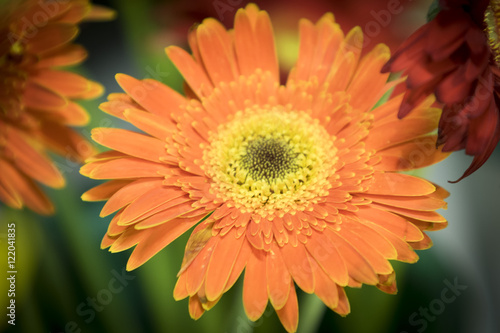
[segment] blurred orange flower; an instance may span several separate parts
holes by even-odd
[[[474,156],[472,164],[457,181],[467,177],[483,165],[492,153],[500,140],[499,84],[500,72],[499,31],[500,5],[499,1],[440,0],[441,9],[435,18],[418,30],[404,42],[389,61],[383,68],[383,72],[402,72],[409,77],[406,81],[407,90],[399,111],[399,116],[404,117],[430,93],[434,93],[438,102],[444,105],[439,127],[438,146],[443,145],[443,151],[456,151],[465,149],[466,154]]]
[[[107,19],[113,17],[113,12],[104,8],[91,6],[87,0],[62,1],[30,1],[8,2],[1,11],[0,18],[0,188],[0,200],[9,206],[16,208],[27,207],[40,214],[51,214],[55,208],[36,182],[55,188],[64,187],[65,181],[61,173],[47,154],[49,149],[63,156],[81,161],[95,152],[91,144],[67,126],[80,126],[88,123],[88,113],[73,100],[78,99],[87,99],[99,96],[103,90],[100,85],[74,73],[58,68],[81,63],[87,55],[83,47],[70,43],[78,33],[77,24],[84,20],[93,19]]]
[[[138,80],[123,74],[117,74],[117,81],[125,92],[110,95],[102,110],[129,122],[147,134],[121,129],[99,128],[93,130],[93,140],[112,149],[92,157],[80,172],[90,178],[111,180],[86,192],[81,198],[88,201],[107,200],[100,216],[115,213],[101,246],[117,253],[135,246],[127,265],[128,271],[137,268],[178,237],[196,225],[187,244],[174,295],[175,299],[189,298],[189,312],[195,319],[214,306],[225,292],[230,289],[244,270],[243,301],[246,313],[251,320],[257,320],[263,313],[269,300],[287,331],[296,331],[298,323],[298,306],[295,284],[307,293],[315,293],[331,309],[342,315],[351,312],[343,287],[369,284],[389,293],[396,293],[395,273],[388,259],[414,263],[419,258],[413,250],[431,247],[431,239],[422,231],[443,229],[448,222],[434,210],[445,207],[446,191],[422,179],[397,172],[434,164],[448,155],[432,148],[426,149],[437,137],[431,133],[436,127],[441,110],[431,107],[433,98],[424,101],[411,116],[399,121],[395,114],[402,99],[400,95],[375,108],[376,103],[395,83],[386,83],[388,74],[380,74],[381,67],[390,57],[389,48],[381,43],[361,57],[363,34],[358,26],[345,35],[330,13],[314,24],[307,20],[300,21],[300,48],[298,60],[285,85],[279,84],[279,69],[271,23],[267,14],[253,4],[236,12],[234,31],[227,31],[216,19],[207,19],[188,35],[192,55],[177,46],[168,47],[166,52],[186,80],[186,98],[153,79]]]

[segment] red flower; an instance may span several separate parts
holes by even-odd
[[[408,77],[406,82],[407,90],[399,110],[399,118],[404,117],[430,93],[434,93],[438,102],[444,104],[438,132],[437,146],[443,145],[443,151],[457,151],[465,148],[466,154],[475,156],[473,162],[458,181],[471,174],[484,164],[495,148],[500,139],[499,86],[500,71],[498,65],[499,56],[497,39],[498,26],[497,21],[500,10],[500,4],[483,0],[476,1],[468,0],[440,0],[441,9],[434,19],[419,29],[405,41],[382,69],[382,73],[403,71]]]

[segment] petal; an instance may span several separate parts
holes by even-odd
[[[194,295],[189,298],[189,312],[192,319],[196,320],[200,318],[203,314],[205,310],[204,310],[201,302],[198,296]]]
[[[275,82],[279,82],[279,70],[272,26],[268,14],[264,11],[259,11],[259,9],[255,4],[250,4],[244,9],[240,9],[236,12],[234,27],[234,45],[240,71],[242,75],[248,76],[254,73],[256,69],[260,68],[264,71],[270,71]]]
[[[209,96],[213,88],[213,86],[202,67],[197,63],[195,61],[187,52],[180,48],[175,46],[171,46],[166,48],[167,55],[182,75],[190,87],[198,97]]]
[[[38,72],[31,76],[30,79],[42,86],[46,87],[61,95],[72,98],[77,97],[89,91],[91,88],[90,82],[84,77],[80,75],[66,71],[45,69]]]
[[[126,120],[135,126],[139,129],[161,140],[165,140],[172,132],[175,128],[175,125],[169,120],[155,114],[148,113],[137,109],[127,109],[122,113]]]
[[[156,188],[162,187],[163,178],[143,178],[130,182],[130,180],[116,180],[110,182],[127,182],[127,184],[123,186],[111,196],[102,209],[100,215],[102,218],[122,208],[135,200],[144,194]]]
[[[64,44],[69,42],[75,38],[78,32],[78,29],[75,25],[62,23],[50,23],[45,26],[39,29],[36,34],[36,38],[30,39],[26,49],[30,52],[35,54],[39,54],[51,51],[60,46]]]
[[[349,275],[358,282],[374,285],[378,283],[378,278],[374,268],[370,265],[369,261],[362,256],[351,243],[350,243],[343,237],[336,232],[325,229],[328,236],[335,244],[346,265]]]
[[[376,194],[396,196],[418,196],[430,194],[435,191],[435,187],[427,181],[413,176],[403,174],[391,173],[374,173],[372,177],[372,181],[369,188],[365,193],[372,194]]]
[[[127,270],[130,271],[140,266],[169,244],[187,231],[196,224],[200,220],[197,218],[192,218],[190,219],[179,219],[173,220],[168,223],[161,225],[147,233],[147,237],[146,237],[140,241],[132,253],[127,263]],[[141,232],[145,233],[148,231],[143,231]]]
[[[382,96],[385,92],[384,88],[389,74],[381,75],[380,70],[384,63],[388,61],[390,57],[390,50],[385,44],[378,44],[373,50],[363,57],[346,91],[352,96],[350,103],[354,108],[365,110],[371,109]]]
[[[224,82],[231,82],[236,80],[239,75],[232,45],[231,38],[226,30],[219,22],[214,19],[204,19],[203,23],[196,28],[196,34],[199,50],[205,67],[210,78],[214,85]]]
[[[87,191],[81,196],[82,200],[87,201],[102,201],[110,199],[116,192],[120,190],[131,182],[130,180],[112,180],[99,185]]]
[[[382,227],[403,239],[409,241],[417,241],[421,240],[423,236],[421,231],[411,223],[400,216],[387,211],[386,210],[394,210],[398,208],[385,208],[382,206],[377,207],[373,204],[369,207],[361,207],[355,214],[364,221],[369,221]]]
[[[49,89],[30,81],[29,80],[26,84],[24,96],[24,100],[26,107],[36,109],[51,110],[61,108],[67,106],[68,102],[64,97],[54,92]]]
[[[81,63],[87,56],[87,52],[83,46],[75,44],[70,44],[60,48],[59,48],[51,52],[48,52],[43,55],[36,65],[37,68],[45,68],[54,67],[75,65]]]
[[[23,172],[28,176],[48,186],[55,188],[60,188],[65,186],[65,181],[62,175],[45,153],[34,148],[37,146],[35,142],[27,142],[28,139],[16,130],[8,128],[10,129],[7,133],[7,140],[9,144],[5,148],[6,154],[11,155],[13,159],[13,163]]]
[[[446,207],[446,203],[442,200],[435,198],[426,196],[418,197],[402,197],[382,195],[373,195],[363,194],[363,198],[364,197],[371,200],[385,205],[397,207],[414,210],[431,211]]]
[[[337,308],[338,303],[338,298],[337,285],[324,271],[316,262],[311,260],[313,273],[315,277],[315,286],[314,293],[331,309]]]
[[[125,74],[117,74],[115,77],[121,88],[140,105],[150,112],[169,119],[171,114],[176,112],[179,106],[185,104],[185,98],[174,90],[155,80],[145,80],[141,81]]]
[[[430,115],[420,118],[406,118],[402,120],[396,119],[393,121],[386,122],[370,130],[370,134],[366,141],[367,149],[372,149],[380,150],[394,145],[399,143],[403,143],[434,131],[438,126],[440,112],[435,112],[432,116]],[[403,126],[405,130],[401,130]]]
[[[311,256],[328,275],[330,278],[338,284],[343,286],[347,285],[349,278],[348,272],[346,264],[337,249],[334,243],[331,242],[329,238],[325,237],[322,233],[316,232],[311,235],[306,244],[306,247]]]
[[[125,225],[132,223],[141,216],[158,207],[164,204],[186,195],[186,193],[180,189],[164,186],[152,189],[151,190],[143,194],[126,207],[120,219],[120,224]]]
[[[423,136],[391,147],[385,148],[376,154],[381,157],[380,163],[375,166],[375,170],[386,171],[403,171],[412,170],[429,166],[439,162],[450,156],[451,152],[443,152],[443,148],[436,148],[437,135],[433,135],[429,136]]]
[[[286,303],[288,299],[290,287],[293,283],[289,272],[282,257],[281,252],[276,244],[274,242],[271,246],[271,251],[266,254],[266,262],[267,284],[269,298],[272,304],[275,309],[281,309]]]
[[[170,169],[170,167],[162,164],[153,162],[131,157],[125,157],[121,158],[89,163],[85,165],[80,169],[80,173],[85,176],[95,179],[122,179],[131,178],[154,177],[158,177],[161,171],[165,172]]]
[[[289,296],[285,305],[281,308],[275,310],[282,324],[287,331],[288,332],[296,332],[297,330],[299,316],[298,311],[298,302],[297,297],[293,283],[291,283],[289,289]]]
[[[54,207],[48,198],[34,182],[20,173],[8,163],[2,159],[0,159],[0,168],[2,171],[2,181],[8,183],[8,187],[15,189],[15,190],[22,201],[27,207],[39,214],[46,215],[51,215],[54,211]]]
[[[233,228],[230,232],[221,238],[214,248],[212,256],[207,269],[207,274],[205,284],[207,300],[212,301],[218,299],[221,295],[228,280],[238,255],[244,239],[244,237],[236,238],[236,230]]]
[[[250,320],[255,321],[261,317],[268,303],[268,297],[266,271],[266,256],[263,251],[252,248],[252,252],[248,258],[248,262],[245,271],[243,287],[243,302],[246,315]]]
[[[304,245],[303,244],[299,244],[295,247],[290,244],[285,244],[281,249],[282,256],[285,263],[293,279],[298,286],[303,290],[308,293],[313,293],[315,288],[315,281],[312,268],[309,259],[309,255]]]
[[[155,162],[160,162],[160,158],[166,153],[165,143],[155,138],[145,135],[122,129],[110,128],[94,128],[92,131],[92,139],[98,143],[109,148],[113,149],[132,156]]]

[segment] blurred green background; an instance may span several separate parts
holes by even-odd
[[[188,235],[183,236],[132,273],[124,270],[130,251],[114,254],[99,249],[110,218],[98,218],[102,203],[85,203],[80,200],[81,193],[100,183],[80,176],[78,166],[56,156],[57,162],[67,178],[67,187],[61,190],[46,189],[56,205],[57,213],[50,217],[41,217],[28,211],[16,211],[0,206],[0,266],[1,272],[0,295],[1,305],[0,330],[7,332],[117,332],[218,332],[223,333],[284,332],[274,311],[268,307],[262,319],[254,323],[246,319],[241,300],[241,280],[224,296],[219,304],[197,321],[190,320],[186,300],[175,302],[172,294]],[[457,184],[446,183],[459,177],[472,160],[459,151],[439,165],[418,172],[451,191],[448,210],[442,213],[450,221],[447,229],[430,234],[435,246],[428,251],[419,251],[420,261],[414,265],[395,263],[399,291],[397,295],[386,295],[370,285],[359,289],[346,288],[352,311],[345,319],[325,308],[315,296],[299,292],[300,311],[299,332],[411,333],[416,332],[500,332],[500,324],[496,317],[500,309],[500,274],[498,238],[500,234],[500,149],[477,173]],[[248,2],[243,0],[185,1],[116,1],[93,1],[115,9],[118,15],[113,22],[84,23],[77,41],[88,49],[89,57],[83,65],[74,69],[103,84],[107,93],[121,91],[114,80],[115,73],[126,73],[139,78],[150,77],[164,82],[180,91],[183,81],[164,54],[163,48],[173,44],[186,47],[186,34],[190,26],[208,16],[216,17],[230,28],[236,10]],[[274,24],[282,64],[289,67],[295,58],[297,47],[297,19],[304,16],[316,21],[325,11],[332,11],[345,30],[359,24],[368,32],[368,48],[383,40],[393,48],[425,21],[425,17],[430,1],[393,0],[373,1],[280,1],[257,1],[260,7],[269,11]],[[8,303],[6,275],[7,253],[7,227],[9,223],[16,223],[16,326],[7,325],[6,307]],[[103,96],[97,100],[84,103],[92,118],[91,123],[80,131],[89,138],[90,128],[99,126],[129,128],[128,124],[103,113],[96,107],[105,100]],[[451,284],[463,286],[456,291],[455,298],[448,302],[454,294],[444,291]]]

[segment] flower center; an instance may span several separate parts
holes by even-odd
[[[337,159],[334,140],[319,123],[304,112],[288,110],[283,107],[271,107],[261,108],[256,106],[239,112],[228,122],[219,126],[217,130],[210,133],[210,146],[201,146],[204,150],[203,160],[205,173],[212,179],[212,188],[222,201],[231,201],[243,211],[251,211],[266,216],[277,211],[286,212],[305,209],[310,203],[315,203],[322,196],[327,195],[331,183],[327,180],[334,172],[334,165]]]
[[[494,60],[497,66],[500,67],[500,30],[499,32],[500,24],[500,1],[496,0],[494,1],[490,1],[489,5],[486,10],[485,14],[484,21],[486,25],[486,31],[488,38],[490,49],[494,57]]]
[[[295,162],[296,155],[288,143],[283,140],[271,137],[260,137],[248,142],[246,146],[246,150],[245,154],[241,156],[240,163],[243,169],[248,171],[247,175],[256,180],[276,181],[276,179],[284,179],[287,174],[298,170],[298,166]]]

